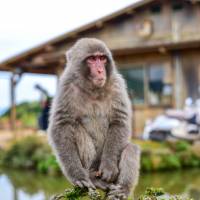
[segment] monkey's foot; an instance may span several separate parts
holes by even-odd
[[[110,188],[110,190],[107,194],[107,199],[110,200],[126,200],[128,197],[128,193],[129,195],[127,188],[124,187],[120,185],[111,185]]]
[[[90,180],[89,181],[83,180],[79,180],[81,181],[76,181],[75,184],[76,185],[80,187],[81,188],[85,188],[83,187],[89,188],[96,189],[96,188]]]
[[[96,179],[91,181],[93,182],[93,183],[95,187],[105,191],[108,191],[109,189],[109,184],[108,183],[103,181],[100,179]]]

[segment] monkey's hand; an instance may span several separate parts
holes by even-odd
[[[117,163],[116,163],[112,161],[102,161],[100,165],[98,173],[100,174],[102,180],[109,182],[111,182],[115,181],[119,173],[119,169],[118,168]]]

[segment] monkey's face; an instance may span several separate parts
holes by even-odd
[[[102,53],[98,52],[95,53],[91,55],[86,58],[86,64],[89,70],[88,78],[92,83],[95,86],[99,88],[103,87],[105,85],[107,76],[106,71],[106,66],[108,62],[107,56]]]

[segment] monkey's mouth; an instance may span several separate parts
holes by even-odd
[[[101,78],[95,79],[93,77],[92,81],[93,85],[100,88],[101,86],[102,88],[105,84],[106,80],[105,78]]]

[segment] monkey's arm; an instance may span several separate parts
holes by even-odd
[[[120,157],[121,154],[123,150],[128,143],[128,138],[131,131],[131,112],[130,103],[128,97],[124,96],[120,97],[119,95],[117,99],[116,97],[113,105],[112,112],[112,117],[110,121],[107,139],[106,139],[105,143],[101,160],[100,168],[99,170],[102,176],[102,179],[107,181],[111,181],[111,182],[115,180],[119,172],[118,165]]]
[[[48,130],[50,142],[53,147],[54,150],[57,158],[60,164],[62,170],[64,174],[72,183],[81,187],[95,188],[90,180],[88,171],[87,170],[83,168],[78,152],[76,144],[74,137],[74,126],[72,121],[70,118],[69,122],[66,122],[66,118],[64,119],[58,123],[59,122],[55,119],[51,121],[50,119],[50,123],[49,130]],[[63,126],[63,121],[65,121],[64,125]]]

